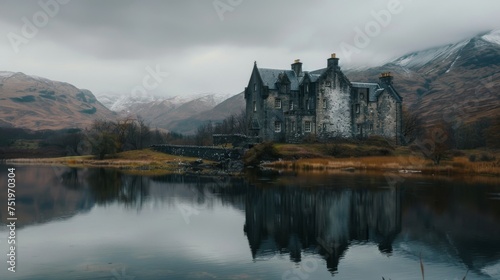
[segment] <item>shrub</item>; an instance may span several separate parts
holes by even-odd
[[[263,161],[272,161],[276,160],[280,158],[280,154],[279,153],[274,146],[272,142],[265,142],[255,146],[246,152],[243,159],[245,166],[255,166],[259,165]]]
[[[489,161],[494,161],[496,158],[494,156],[490,156],[487,154],[482,154],[480,158],[480,161],[491,162]]]

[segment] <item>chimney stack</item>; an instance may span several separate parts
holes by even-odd
[[[337,58],[335,53],[333,53],[332,55],[331,53],[331,58],[328,59],[328,62],[327,66],[330,67],[333,65],[334,67],[338,67],[339,58]]]
[[[302,73],[302,62],[301,64],[300,59],[296,59],[292,65],[291,64],[291,68],[295,73],[297,77],[301,75]]]
[[[393,77],[391,73],[392,72],[384,72],[383,74],[382,72],[379,78],[381,85],[392,85],[393,81]]]

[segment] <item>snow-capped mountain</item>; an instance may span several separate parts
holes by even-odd
[[[149,125],[170,130],[174,128],[177,130],[179,122],[183,120],[189,120],[201,113],[210,111],[226,100],[232,95],[212,93],[208,93],[186,96],[161,97],[150,95],[135,96],[131,95],[122,95],[110,93],[101,93],[97,98],[110,109],[124,116],[138,116],[145,120]],[[193,132],[193,125],[187,129],[180,129],[184,132]],[[233,112],[232,111],[222,112],[224,116]],[[217,117],[221,114],[215,114]]]
[[[450,71],[458,60],[466,55],[473,55],[482,48],[495,47],[500,47],[500,29],[498,30],[491,31],[483,35],[479,35],[473,38],[459,42],[443,46],[415,52],[401,57],[391,62],[402,67],[415,70],[415,69],[426,66],[430,63],[435,65],[437,63],[450,66],[445,71]]]
[[[199,95],[184,96],[162,97],[148,94],[140,95],[135,95],[131,94],[125,95],[114,93],[102,93],[97,96],[98,100],[111,110],[117,112],[130,113],[134,113],[135,110],[141,107],[152,107],[156,105],[163,104],[170,108],[175,108],[194,100],[198,100],[201,102],[205,102],[214,106],[222,102],[232,95],[211,93],[197,94]]]
[[[434,62],[439,60],[444,61],[448,60],[455,61],[456,57],[456,54],[460,52],[460,50],[470,42],[470,40],[466,40],[461,42],[444,46],[421,51],[409,54],[404,56],[397,59],[392,63],[394,63],[402,67],[410,68],[421,67],[429,63]]]
[[[439,47],[410,53],[381,66],[357,71],[346,71],[346,75],[353,81],[364,80],[376,82],[379,74],[383,72],[392,72],[394,79],[394,86],[404,99],[403,104],[410,109],[419,113],[428,124],[443,120],[454,126],[482,119],[500,116],[500,29],[486,33],[481,34],[469,39]]]

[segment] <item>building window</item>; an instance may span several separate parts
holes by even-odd
[[[360,94],[360,100],[363,100],[364,98],[364,94],[362,91]]]
[[[304,127],[304,131],[307,132],[311,132],[311,122],[309,121],[305,121]]]
[[[360,133],[361,131],[361,125],[359,124],[357,124],[357,132]]]
[[[281,109],[282,107],[282,103],[281,99],[277,98],[275,99],[275,103],[274,105],[276,109]]]
[[[289,107],[290,110],[293,110],[294,108],[294,104],[293,100],[290,100]]]
[[[253,103],[253,111],[256,112],[257,112],[257,104],[255,100]]]
[[[309,93],[309,84],[307,84],[305,85],[306,89],[306,93]]]
[[[327,107],[327,99],[323,99],[323,109],[326,109]]]
[[[294,132],[295,132],[295,121],[292,121],[291,124],[291,131]]]
[[[327,87],[331,87],[331,81],[327,81],[326,84]]]
[[[282,91],[283,93],[287,93],[288,91],[288,85],[286,84],[282,84]]]
[[[370,124],[369,128],[371,132],[372,130],[373,132],[374,126],[373,128],[373,124]]]
[[[275,131],[276,133],[280,133],[282,129],[282,123],[279,121],[275,121]]]
[[[306,99],[306,109],[309,110],[310,108],[310,103],[309,99]]]
[[[360,112],[360,106],[361,105],[357,104],[355,106],[355,111],[358,115]]]
[[[327,124],[325,123],[323,123],[323,131],[326,132],[327,128]]]
[[[257,90],[257,85],[258,84],[254,83],[254,92],[258,91]]]

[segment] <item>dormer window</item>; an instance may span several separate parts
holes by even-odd
[[[254,83],[254,92],[258,91],[257,90],[257,83]]]
[[[309,93],[309,84],[307,84],[305,85],[306,93]]]
[[[286,84],[282,84],[282,91],[283,93],[287,93],[288,91],[288,85]]]

